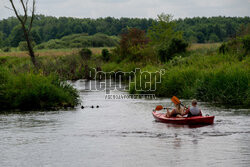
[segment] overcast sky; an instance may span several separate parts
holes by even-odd
[[[43,14],[49,16],[66,16],[82,18],[88,17],[92,18],[112,16],[117,18],[124,17],[156,18],[157,14],[159,14],[163,12],[174,15],[175,18],[180,18],[200,16],[207,16],[205,17],[214,16],[250,16],[250,0],[37,0],[37,14]],[[6,9],[5,6],[9,6],[10,8],[9,0],[0,0],[0,19],[6,18],[13,15],[13,11]],[[17,2],[20,0],[13,0]]]

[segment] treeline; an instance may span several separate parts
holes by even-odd
[[[118,19],[110,17],[104,18],[93,19],[87,18],[81,19],[77,18],[63,17],[58,18],[49,16],[38,15],[35,19],[33,24],[32,33],[33,39],[36,44],[40,44],[40,43],[48,41],[51,39],[59,39],[63,37],[68,35],[82,33],[86,33],[89,35],[93,35],[97,33],[103,33],[107,35],[117,35],[119,34],[128,27],[135,27],[143,30],[147,30],[151,26],[154,21],[153,19],[126,18],[122,18]],[[0,46],[7,46],[18,47],[19,42],[23,40],[23,36],[21,28],[17,19],[13,17],[9,17],[11,18],[5,19],[0,21]]]
[[[33,41],[37,44],[48,41],[52,39],[59,39],[65,36],[73,34],[86,33],[90,35],[93,35],[97,33],[102,33],[108,35],[118,35],[125,31],[128,27],[131,28],[137,28],[146,31],[157,21],[153,19],[137,18],[121,18],[119,19],[111,17],[101,18],[96,19],[84,18],[83,19],[67,17],[62,17],[58,18],[54,17],[41,15],[37,15],[35,19],[32,31]],[[203,17],[188,18],[175,20],[176,24],[176,30],[180,30],[184,32],[183,33],[184,39],[190,42],[198,43],[213,42],[220,42],[228,40],[228,39],[236,36],[241,30],[245,26],[250,23],[250,17],[220,17],[213,17],[209,18]],[[0,20],[0,47],[10,46],[13,47],[17,47],[22,40],[23,42],[23,33],[17,19],[13,17],[9,17],[11,18]]]
[[[237,37],[235,36],[246,35],[241,33],[250,27],[250,17],[224,17],[218,16],[220,17],[212,17],[208,18],[204,17],[201,18],[199,17],[180,19],[176,21],[177,29],[183,31],[183,36],[187,41],[197,43],[218,42],[228,41],[228,40]]]

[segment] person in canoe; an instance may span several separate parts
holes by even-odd
[[[198,116],[202,116],[202,112],[201,111],[197,106],[197,101],[198,100],[194,99],[192,101],[192,106],[187,109],[183,115],[187,115],[187,117]]]
[[[183,106],[182,108],[180,104],[175,104],[175,107],[171,112],[167,109],[166,117],[169,117],[167,118],[172,117],[182,117],[185,113]]]

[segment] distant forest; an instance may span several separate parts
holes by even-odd
[[[111,17],[102,18],[94,19],[87,18],[79,19],[81,18],[62,17],[58,18],[54,17],[41,15],[37,15],[34,21],[32,31],[33,41],[37,44],[48,41],[52,39],[59,39],[65,36],[73,34],[85,33],[89,35],[93,35],[97,33],[102,33],[111,36],[115,36],[120,34],[128,28],[136,28],[147,31],[149,27],[153,25],[157,21],[153,19],[137,18],[121,18],[119,19]],[[220,42],[225,41],[236,36],[239,32],[250,24],[250,17],[220,17],[212,17],[208,18],[204,17],[199,17],[189,18],[174,20],[176,23],[176,30],[180,30],[183,32],[183,36],[186,41],[194,43]],[[7,19],[0,20],[0,47],[16,47],[19,45],[20,41],[24,41],[23,34],[18,21],[15,17],[11,17]]]

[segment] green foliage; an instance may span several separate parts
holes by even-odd
[[[245,54],[249,54],[250,52],[250,34],[245,36],[240,40],[242,40],[243,46],[243,47],[245,50]]]
[[[87,18],[80,19],[76,18],[59,17],[59,18],[48,16],[41,15],[37,15],[33,23],[32,38],[37,44],[48,41],[52,39],[59,39],[65,36],[74,34],[79,33],[85,33],[91,35],[98,33],[102,33],[108,35],[116,36],[122,33],[127,27],[136,28],[146,31],[154,24],[155,24],[157,20],[141,18],[121,18],[119,19],[111,17],[93,19]],[[176,24],[176,31],[182,31],[184,32],[183,36],[186,41],[202,43],[212,41],[210,40],[216,36],[210,34],[215,34],[218,38],[220,43],[228,39],[234,37],[238,33],[240,33],[242,25],[246,25],[250,23],[250,17],[220,17],[198,17],[181,19],[175,20]],[[0,32],[3,32],[4,36],[4,46],[9,46],[14,47],[18,46],[19,42],[24,40],[21,33],[17,28],[19,23],[16,17],[11,17],[7,19],[0,20]],[[80,48],[83,47],[90,47],[88,46],[80,46],[76,45]]]
[[[4,47],[2,48],[3,52],[10,52],[11,50],[11,48],[9,47]]]
[[[166,68],[166,74],[162,76],[162,80],[160,84],[158,84],[155,91],[150,93],[154,93],[158,96],[171,97],[175,95],[181,98],[196,98],[205,101],[225,104],[234,105],[241,105],[250,106],[249,93],[250,89],[249,85],[250,81],[250,76],[249,78],[250,70],[249,66],[250,60],[247,56],[243,61],[239,61],[237,55],[234,56],[230,54],[221,55],[215,54],[205,54],[197,52],[193,52],[189,57],[176,57],[172,60],[170,62],[166,63],[164,67],[159,68]],[[147,93],[149,92],[136,92],[133,86],[129,93]]]
[[[17,47],[20,41],[25,41],[23,31],[21,25],[17,24],[19,25],[17,25],[12,29],[11,33],[8,38],[9,38],[10,46],[15,47]]]
[[[228,52],[228,45],[227,47],[226,43],[222,43],[220,47],[219,48],[219,53],[226,54],[224,53]]]
[[[205,37],[203,33],[202,32],[198,32],[196,36],[197,38],[197,42],[200,43],[204,43],[205,41]]]
[[[212,43],[219,42],[220,41],[216,34],[214,33],[212,33],[209,38],[209,42]]]
[[[235,66],[233,67],[228,67],[223,69],[219,69],[212,72],[204,72],[202,79],[198,81],[197,85],[196,86],[196,97],[204,101],[209,101],[221,103],[230,104],[242,105],[247,97],[247,92],[249,88],[249,83],[250,79],[247,73],[250,72],[245,69],[240,69],[239,67]]]
[[[175,31],[175,26],[176,26],[175,22],[172,21],[172,17],[171,15],[161,14],[162,15],[158,15],[158,22],[151,27],[148,32],[148,35],[150,39],[150,41],[149,45],[151,45],[153,49],[155,49],[161,61],[161,62],[165,62],[168,60],[172,59],[176,53],[180,53],[185,52],[188,45],[182,38],[182,33],[178,31]]]
[[[118,53],[122,60],[126,59],[130,61],[139,61],[142,59],[143,55],[142,56],[142,51],[146,46],[149,40],[146,36],[144,31],[136,28],[129,28],[128,30],[121,35],[121,39],[119,45],[117,49]]]
[[[162,13],[161,15],[158,15],[158,19],[157,22],[152,25],[152,27],[150,27],[148,31],[148,35],[150,39],[150,44],[155,46],[159,46],[160,45],[166,41],[170,41],[173,37],[178,37],[182,34],[179,32],[175,32],[174,29],[176,25],[174,21],[173,23],[173,16],[166,14]]]
[[[106,36],[108,35],[97,33],[99,34],[92,35],[90,36],[86,34],[77,34],[66,36],[60,39],[54,39],[50,40],[47,42],[42,43],[36,46],[35,48],[40,49],[52,49],[71,48],[75,48],[94,47],[108,47],[117,45],[118,41],[118,38],[116,37]]]
[[[246,35],[242,37],[238,37],[231,40],[226,43],[223,43],[220,47],[219,49],[220,53],[224,53],[223,54],[227,53],[236,54],[240,56],[242,56],[244,57],[250,53],[250,35]]]
[[[0,47],[1,49],[4,45],[4,33],[0,31]]]
[[[46,42],[52,39],[59,39],[65,36],[74,34],[83,33],[91,35],[98,33],[105,34],[111,36],[115,36],[120,35],[122,31],[128,27],[136,27],[140,29],[147,30],[149,26],[151,26],[154,21],[153,19],[125,18],[121,18],[119,19],[111,17],[94,19],[86,18],[81,19],[77,18],[63,17],[58,18],[49,16],[40,15],[36,15],[33,24],[32,39],[38,44],[43,43],[41,42]],[[14,28],[19,25],[18,21],[15,17],[11,17],[7,19],[0,20],[0,31],[6,34],[6,38],[10,39],[12,41],[10,46],[15,47],[17,46],[19,42],[24,40],[23,38],[19,38],[17,31],[13,31]],[[84,47],[88,47],[91,45],[85,46],[87,45],[82,45],[78,48]],[[16,41],[14,36],[18,37]]]
[[[28,51],[28,46],[26,41],[23,41],[19,42],[19,43],[18,47],[20,51]],[[31,43],[33,47],[36,45],[35,42],[31,41],[33,42]]]
[[[90,60],[91,59],[92,51],[91,50],[87,48],[84,48],[80,50],[79,53],[79,54],[83,60]]]
[[[250,23],[250,17],[224,17],[218,16],[220,17],[208,17],[210,18],[202,17],[196,17],[192,18],[178,19],[176,22],[177,27],[176,29],[184,32],[183,36],[185,40],[195,42],[202,43],[215,41],[213,42],[223,42],[235,37],[238,34],[243,34],[247,31],[245,28],[246,25]]]
[[[111,54],[110,54],[108,49],[103,49],[102,52],[102,57],[105,62],[108,62],[110,59]]]
[[[180,53],[181,53],[185,52],[188,45],[188,43],[187,43],[181,39],[176,38],[172,38],[170,42],[169,41],[165,41],[165,42],[161,44],[158,50],[158,54],[160,58],[161,62],[165,62],[172,59],[175,55],[175,54]]]
[[[5,69],[1,67],[0,74],[0,106],[0,110],[7,109],[35,110],[40,109],[53,109],[64,106],[67,107],[73,107],[78,104],[78,94],[76,90],[72,86],[67,83],[63,81],[59,80],[59,78],[54,75],[44,76],[40,74],[29,73],[25,73],[16,75]]]
[[[136,62],[140,61],[144,63],[154,62],[158,62],[158,56],[161,62],[165,62],[173,58],[176,54],[185,52],[188,45],[182,38],[182,33],[178,31],[175,31],[175,24],[172,20],[172,16],[170,15],[162,14],[158,16],[158,22],[153,24],[152,27],[149,28],[147,36],[146,36],[144,31],[139,29],[134,28],[130,28],[125,32],[121,36],[120,44],[113,52],[114,57],[116,57],[116,62],[120,63],[120,62],[125,60],[128,61],[132,61]]]

